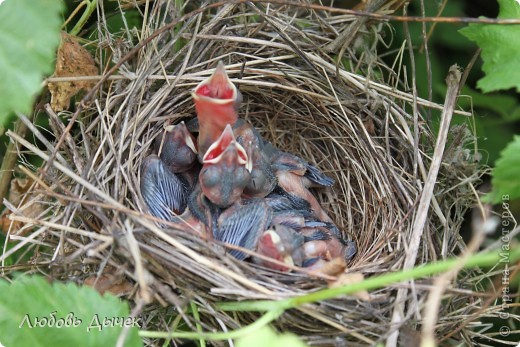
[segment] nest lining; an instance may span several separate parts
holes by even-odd
[[[174,305],[181,313],[188,299],[200,306],[201,320],[205,329],[234,329],[257,318],[255,313],[219,312],[214,303],[227,300],[286,298],[326,287],[325,279],[300,272],[282,274],[234,259],[226,254],[224,247],[176,230],[161,227],[148,215],[139,191],[139,167],[166,125],[195,116],[190,90],[211,73],[218,60],[224,61],[232,81],[237,84],[245,99],[239,114],[260,130],[261,135],[279,148],[298,155],[317,166],[337,181],[332,189],[316,191],[321,203],[345,236],[356,240],[358,252],[348,265],[347,271],[367,276],[400,270],[414,219],[414,208],[422,188],[421,180],[430,161],[431,141],[415,143],[413,133],[418,130],[421,138],[432,139],[433,135],[421,117],[415,130],[413,116],[408,113],[411,97],[394,90],[382,81],[376,81],[348,71],[335,63],[336,52],[327,52],[325,48],[339,36],[337,27],[355,23],[354,18],[314,12],[287,6],[270,6],[269,11],[254,4],[231,4],[188,18],[177,30],[165,33],[146,46],[119,70],[127,78],[110,81],[83,115],[51,166],[41,178],[44,183],[34,184],[26,202],[10,209],[25,217],[33,204],[47,206],[31,217],[34,223],[21,228],[32,232],[36,240],[31,246],[38,249],[36,262],[55,264],[50,274],[53,278],[81,281],[109,267],[119,269],[115,274],[137,284],[126,296],[153,298],[159,303]],[[396,285],[371,292],[373,300],[365,301],[350,297],[329,300],[286,312],[275,324],[280,329],[294,331],[314,345],[353,343],[361,345],[379,342],[389,331]],[[458,235],[463,213],[475,198],[467,186],[476,183],[481,172],[474,170],[467,176],[469,162],[459,162],[459,166],[445,164],[441,171],[439,190],[425,228],[423,243],[417,262],[421,264],[456,253],[465,247]],[[450,303],[439,319],[439,335],[450,333],[453,317],[464,317],[480,306],[479,298],[471,306],[454,292],[450,292]],[[155,1],[150,12],[147,34],[164,25],[166,18],[178,18],[176,10],[162,1]],[[374,50],[359,54],[348,48],[348,66],[356,66],[365,73],[381,66],[381,62],[374,63]],[[131,44],[117,46],[116,41],[100,27],[99,42],[106,41],[115,58],[125,56]],[[67,114],[58,116],[48,109],[56,139],[62,135]],[[15,136],[13,140],[44,159],[50,157]],[[414,295],[418,306],[429,291],[418,283]],[[457,339],[464,340],[471,330],[463,328]],[[150,325],[157,329],[169,329],[152,319]],[[185,43],[179,51],[172,49],[177,41]],[[182,316],[191,327],[194,318]],[[421,99],[419,104],[439,108]]]

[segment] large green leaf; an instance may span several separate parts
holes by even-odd
[[[66,284],[56,283],[52,285],[39,276],[20,277],[10,284],[0,279],[0,343],[7,347],[14,346],[31,346],[35,347],[58,346],[114,346],[122,329],[121,325],[138,325],[141,321],[128,318],[129,312],[128,305],[112,295],[101,296],[98,292],[89,287],[79,287],[72,283]],[[131,327],[124,346],[142,346],[142,342],[138,336],[137,327]]]
[[[486,76],[478,81],[477,86],[485,92],[495,91],[495,90],[515,88],[520,93],[520,25],[502,25],[470,24],[469,26],[460,30],[461,33],[471,40],[476,42],[482,50],[483,68]],[[514,0],[498,0],[500,9],[498,18],[520,18],[520,4]]]
[[[486,201],[497,203],[501,202],[509,203],[509,201],[520,198],[520,136],[515,136],[513,141],[509,143],[507,147],[502,151],[500,157],[496,162],[496,166],[493,172],[493,176],[492,181],[493,191],[486,197]]]
[[[498,124],[504,124],[509,122],[520,121],[520,104],[515,93],[502,93],[498,92],[485,94],[473,89],[468,86],[464,86],[461,93],[465,97],[460,97],[458,100],[458,106],[467,110],[471,108],[475,110],[477,114],[485,116],[489,114],[495,115],[500,117],[488,117]]]
[[[0,125],[5,124],[7,116],[13,112],[19,112],[26,113],[30,112],[33,98],[40,89],[43,75],[52,73],[54,60],[60,39],[60,27],[62,22],[60,14],[64,5],[61,0],[6,0],[0,4]]]

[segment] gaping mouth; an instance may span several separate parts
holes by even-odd
[[[223,63],[220,60],[212,76],[200,83],[194,90],[192,94],[195,99],[206,98],[215,99],[211,101],[219,103],[228,102],[235,99],[237,95],[237,90],[234,84],[230,80],[227,74]]]
[[[215,164],[219,162],[222,158],[224,153],[230,146],[234,147],[237,153],[238,159],[238,163],[241,165],[246,165],[248,161],[248,157],[246,152],[244,148],[236,141],[230,123],[225,128],[221,135],[208,149],[203,158],[203,163],[206,164],[206,163]]]

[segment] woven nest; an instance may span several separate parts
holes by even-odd
[[[365,19],[296,7],[246,3],[225,5],[189,15],[170,30],[166,30],[125,61],[114,76],[83,110],[59,151],[52,155],[53,143],[48,143],[48,150],[40,150],[14,136],[23,158],[32,153],[51,162],[26,194],[26,201],[11,208],[19,220],[30,218],[19,232],[34,233],[27,245],[36,249],[33,264],[53,265],[43,270],[56,279],[90,283],[110,279],[109,287],[130,300],[147,300],[145,328],[167,331],[169,326],[158,317],[159,307],[172,307],[182,313],[190,302],[198,306],[203,330],[232,330],[256,320],[261,313],[229,312],[219,309],[216,304],[227,301],[288,298],[325,288],[333,279],[300,271],[280,273],[229,257],[224,246],[163,226],[148,214],[139,192],[140,164],[152,151],[155,139],[162,134],[166,125],[195,117],[190,90],[210,75],[219,60],[224,62],[230,76],[245,98],[239,114],[258,128],[261,134],[279,148],[303,157],[337,181],[332,188],[314,192],[344,235],[356,241],[358,251],[345,271],[369,276],[401,270],[407,250],[418,203],[436,139],[421,114],[411,115],[413,97],[374,77],[392,74],[377,57],[378,23],[367,26]],[[389,336],[397,289],[409,285],[399,284],[372,291],[368,300],[349,295],[288,310],[272,324],[281,329],[294,332],[314,345],[371,345]],[[466,248],[458,233],[465,210],[476,200],[471,188],[481,173],[466,160],[464,146],[473,139],[464,126],[452,130],[415,264],[423,264],[459,253]],[[454,289],[448,293],[437,323],[437,338],[469,339],[473,331],[462,322],[471,319],[482,303],[478,298]],[[180,15],[163,0],[152,2],[142,40]],[[410,294],[406,325],[414,328],[420,321],[418,313],[430,289],[425,283],[416,282]],[[99,50],[109,50],[116,63],[134,47],[133,42],[115,40],[99,25]],[[69,113],[56,114],[47,108],[56,140],[63,136]],[[440,110],[442,106],[418,99],[419,111]],[[182,319],[195,330],[195,318],[182,314]],[[464,286],[470,289],[475,274],[467,273]],[[459,321],[461,329],[452,334],[454,320]],[[340,52],[343,64],[337,64]]]

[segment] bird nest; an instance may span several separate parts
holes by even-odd
[[[223,310],[221,303],[231,301],[293,298],[341,283],[337,277],[296,269],[289,273],[276,272],[229,256],[225,245],[168,227],[149,215],[140,194],[140,166],[167,125],[195,117],[190,91],[211,74],[218,61],[223,60],[231,80],[238,86],[244,98],[239,113],[279,149],[299,155],[336,180],[334,186],[314,192],[345,237],[356,241],[357,253],[349,262],[345,274],[362,274],[364,278],[401,270],[407,254],[418,204],[434,148],[435,136],[421,113],[440,111],[443,106],[415,98],[418,112],[413,113],[414,97],[387,84],[396,76],[379,60],[375,49],[382,25],[358,17],[306,8],[302,6],[264,5],[253,3],[227,4],[207,9],[199,8],[182,18],[169,1],[151,2],[145,28],[139,35],[129,30],[123,41],[115,39],[99,25],[98,63],[110,55],[119,73],[108,78],[101,91],[84,104],[70,131],[65,131],[71,115],[65,111],[57,115],[47,106],[54,142],[32,125],[32,133],[48,147],[42,150],[13,134],[25,164],[28,154],[43,158],[46,165],[36,175],[28,163],[22,171],[34,179],[21,204],[11,206],[21,233],[32,235],[24,243],[35,251],[32,263],[50,265],[45,271],[54,279],[92,284],[138,302],[145,302],[146,329],[168,330],[168,325],[156,315],[161,306],[173,308],[194,331],[199,322],[204,330],[232,330],[258,319],[260,313]],[[319,301],[287,310],[273,324],[280,329],[293,331],[314,345],[364,345],[379,342],[392,332],[392,315],[396,307],[395,295],[399,288],[411,288],[406,325],[413,327],[421,320],[417,313],[429,292],[426,283],[395,284],[372,291],[369,295],[345,296]],[[471,188],[481,174],[465,156],[464,146],[473,140],[465,126],[451,130],[419,249],[416,264],[423,264],[459,253],[466,248],[459,234],[464,212],[476,200]],[[446,293],[448,300],[438,319],[437,337],[464,340],[472,330],[461,321],[461,329],[453,334],[453,320],[470,319],[481,301],[455,290]],[[198,306],[200,321],[184,313],[188,303]],[[466,285],[471,286],[473,276],[469,272]],[[134,49],[138,35],[142,47]],[[61,138],[59,151],[53,149]]]

